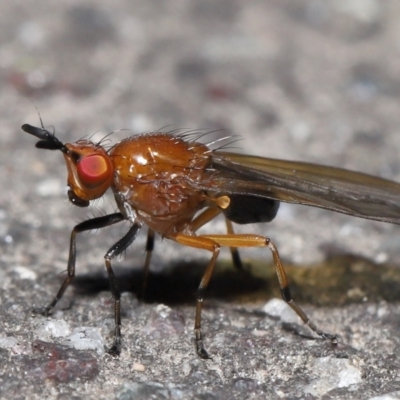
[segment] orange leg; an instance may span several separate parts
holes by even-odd
[[[197,217],[192,220],[188,226],[188,229],[193,232],[195,232],[199,229],[204,225],[215,218],[216,217],[221,213],[220,209],[215,207],[212,207],[208,208],[197,216]]]
[[[201,227],[219,215],[223,211],[219,208],[215,207],[211,207],[206,210],[195,218],[189,225],[189,229],[193,232],[195,232]],[[238,250],[234,247],[230,247],[231,254],[233,263],[236,268],[242,270],[243,266]],[[234,234],[233,223],[229,220],[225,218],[228,235]]]
[[[257,235],[204,235],[203,237],[213,240],[221,246],[238,247],[267,247],[271,250],[273,257],[275,269],[278,279],[282,297],[285,302],[291,307],[302,320],[313,331],[324,339],[329,339],[335,344],[337,343],[336,336],[322,331],[313,323],[302,309],[302,308],[292,299],[286,274],[277,249],[274,243],[268,238]]]
[[[205,291],[208,285],[214,270],[215,264],[220,251],[220,247],[214,240],[199,236],[192,236],[179,233],[170,238],[181,244],[191,247],[207,250],[212,252],[212,257],[206,268],[205,272],[198,288],[197,297],[195,321],[195,325],[194,329],[195,333],[196,349],[197,353],[201,358],[206,359],[210,358],[204,347],[201,329],[201,314]]]
[[[177,234],[170,238],[186,246],[194,247],[211,251],[213,254],[201,281],[198,291],[196,313],[195,324],[196,346],[197,352],[201,358],[209,358],[208,354],[204,348],[203,343],[201,329],[201,312],[204,294],[214,270],[215,263],[218,256],[220,247],[225,246],[233,248],[244,247],[267,247],[271,250],[283,300],[291,307],[309,328],[324,339],[329,339],[333,344],[337,343],[336,336],[322,331],[312,322],[304,311],[296,303],[291,296],[287,278],[277,249],[273,242],[268,238],[259,235],[245,234],[209,235],[192,236],[181,234]]]
[[[141,295],[142,298],[144,298],[147,286],[152,252],[154,248],[154,240],[155,234],[153,230],[149,229],[148,232],[146,245],[145,249],[146,255],[143,272]],[[199,215],[190,223],[189,228],[191,231],[195,232],[201,227],[213,219],[221,213],[220,209],[216,207],[210,207],[203,212]],[[240,256],[236,248],[231,248],[232,259],[235,267],[239,269],[244,269],[241,261]],[[227,231],[230,235],[234,233],[233,228],[231,221],[226,219]]]

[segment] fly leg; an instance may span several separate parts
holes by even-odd
[[[278,279],[282,297],[285,302],[291,307],[302,320],[304,324],[308,325],[310,329],[320,336],[321,338],[330,340],[332,344],[337,345],[337,338],[335,334],[326,333],[318,328],[302,309],[293,299],[291,295],[288,282],[285,271],[275,244],[266,237],[267,245],[271,251],[273,256],[275,268]]]
[[[74,227],[71,233],[69,254],[67,272],[67,276],[53,300],[46,306],[41,308],[36,308],[31,311],[35,314],[41,314],[47,316],[50,314],[58,302],[62,297],[65,291],[73,279],[75,275],[76,249],[76,235],[81,232],[90,230],[103,228],[119,222],[125,219],[121,212],[112,214],[96,218],[90,219],[79,224]]]
[[[210,207],[203,212],[194,219],[189,225],[189,229],[193,232],[195,232],[201,227],[219,215],[223,211],[219,208],[215,207]],[[243,266],[238,249],[234,247],[230,247],[233,264],[237,269],[242,270],[244,269]],[[233,224],[230,220],[226,218],[225,220],[228,234],[234,234]]]
[[[336,335],[324,332],[316,326],[302,309],[294,300],[291,295],[286,274],[277,249],[273,242],[268,238],[257,235],[246,235],[237,234],[233,235],[205,235],[199,236],[210,239],[221,246],[238,247],[268,247],[272,253],[276,272],[278,279],[282,297],[285,302],[289,305],[309,328],[322,338],[325,339],[329,339],[333,344],[337,344],[337,340]]]
[[[201,329],[201,314],[204,297],[204,295],[214,270],[215,264],[220,251],[220,247],[214,240],[207,238],[187,235],[179,233],[170,238],[181,244],[195,248],[204,249],[212,252],[212,256],[207,266],[198,288],[195,319],[195,325],[194,329],[195,333],[195,339],[196,349],[198,356],[204,359],[211,359],[203,344],[203,337]]]
[[[230,247],[230,250],[234,267],[239,270],[244,270],[243,264],[237,247]],[[228,219],[226,217],[226,223],[228,235],[235,235],[234,230],[232,222]]]
[[[145,246],[146,256],[143,271],[142,285],[141,292],[141,298],[144,298],[145,296],[149,274],[150,264],[152,254],[154,247],[154,239],[155,235],[154,231],[149,228],[147,237],[146,248]]]
[[[114,272],[111,265],[111,261],[117,256],[127,249],[132,243],[136,237],[138,232],[142,224],[134,223],[124,237],[123,237],[108,250],[104,257],[110,284],[110,288],[114,302],[114,312],[115,328],[113,344],[107,351],[110,355],[117,356],[121,353],[121,308],[120,299],[121,295]]]

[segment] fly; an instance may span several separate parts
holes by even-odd
[[[322,338],[337,344],[336,336],[321,330],[313,323],[291,296],[287,278],[277,248],[269,238],[259,235],[234,233],[232,222],[242,224],[272,221],[277,214],[280,202],[297,203],[326,209],[363,218],[400,224],[400,184],[392,181],[353,171],[314,164],[279,160],[212,150],[199,142],[185,140],[184,135],[156,132],[128,137],[107,150],[101,144],[86,140],[80,140],[75,143],[62,143],[55,135],[44,129],[25,124],[21,129],[39,139],[35,147],[51,150],[59,150],[63,153],[68,172],[68,198],[76,206],[87,207],[91,201],[101,197],[111,187],[119,212],[90,219],[75,226],[71,233],[67,276],[54,299],[46,307],[34,311],[46,315],[50,314],[75,276],[76,236],[80,232],[107,227],[125,220],[130,220],[130,227],[124,236],[107,251],[104,257],[114,303],[115,330],[113,342],[107,353],[115,356],[121,353],[121,327],[120,292],[112,266],[112,260],[130,246],[143,226],[147,225],[149,229],[146,251],[145,271],[148,269],[155,233],[186,246],[206,250],[212,254],[198,288],[194,330],[197,355],[205,359],[210,358],[204,346],[201,325],[201,315],[204,295],[212,275],[221,247],[225,246],[231,249],[234,264],[239,267],[241,263],[237,249],[243,247],[268,247],[272,254],[282,297],[309,328]],[[221,214],[225,216],[228,234],[196,234],[198,229]]]

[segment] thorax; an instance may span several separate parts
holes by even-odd
[[[109,152],[115,171],[113,190],[120,210],[125,214],[125,201],[135,210],[136,217],[154,230],[163,235],[175,230],[179,230],[192,219],[195,213],[204,206],[205,194],[195,186],[207,177],[210,151],[205,145],[198,143],[190,143],[178,137],[162,133],[156,133],[131,137],[119,143]]]

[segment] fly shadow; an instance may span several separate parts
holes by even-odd
[[[197,290],[206,266],[204,262],[198,261],[189,262],[175,261],[168,265],[167,269],[155,272],[149,271],[145,288],[143,284],[145,278],[143,269],[134,268],[127,266],[123,267],[117,266],[113,267],[121,292],[132,292],[143,301],[151,303],[163,303],[167,305],[193,303],[196,298]],[[253,295],[268,290],[270,281],[262,277],[254,275],[247,269],[236,270],[228,263],[220,262],[217,266],[207,291],[206,298],[223,299],[240,298]],[[76,276],[72,284],[77,294],[93,295],[99,292],[111,290],[107,274],[97,272]]]
[[[311,266],[292,265],[288,263],[285,267],[293,297],[298,302],[331,307],[354,303],[383,301],[394,302],[400,301],[400,267],[392,265],[378,265],[362,257],[346,254],[329,256],[325,261]],[[196,298],[197,289],[205,269],[204,260],[188,262],[177,261],[170,263],[167,269],[155,272],[150,271],[145,290],[143,290],[144,270],[127,266],[114,268],[121,292],[132,292],[146,302],[152,303],[177,304],[193,303]],[[222,261],[218,263],[206,294],[206,299],[215,299],[242,302],[266,301],[271,298],[281,296],[273,264],[252,260],[243,269],[239,270],[233,267],[229,261]],[[77,294],[92,295],[109,290],[109,281],[106,273],[97,272],[76,276],[72,284]]]

